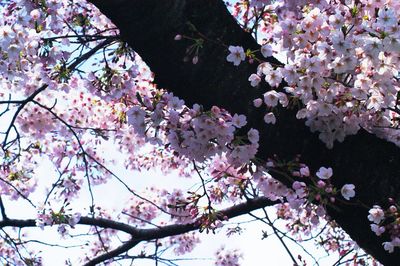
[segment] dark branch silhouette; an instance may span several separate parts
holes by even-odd
[[[90,260],[90,261],[84,265],[94,265],[113,258],[131,249],[141,242],[168,237],[185,233],[199,229],[202,224],[198,221],[187,224],[175,224],[149,229],[142,229],[123,223],[112,220],[102,218],[82,217],[81,218],[77,225],[84,225],[95,226],[107,229],[112,229],[129,234],[131,239],[115,249],[110,251]],[[276,203],[264,197],[258,197],[260,198],[250,199],[243,203],[238,204],[223,210],[219,211],[221,218],[228,219],[249,213],[255,210],[276,204]],[[0,228],[11,227],[18,228],[33,227],[37,227],[35,219],[27,219],[23,220],[17,219],[12,219],[8,218],[0,221]]]

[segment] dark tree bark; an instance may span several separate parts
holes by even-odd
[[[250,87],[247,77],[256,72],[257,64],[242,63],[238,68],[226,61],[227,52],[226,45],[238,45],[255,50],[260,47],[248,33],[244,32],[229,13],[221,0],[121,0],[115,1],[89,0],[95,5],[119,28],[124,39],[144,60],[155,74],[155,81],[159,86],[168,90],[185,100],[187,105],[198,103],[207,108],[216,105],[224,108],[233,113],[245,114],[248,118],[248,126],[260,130],[261,141],[258,156],[265,159],[275,154],[282,159],[291,160],[298,154],[315,171],[321,166],[331,166],[334,171],[333,183],[339,188],[346,183],[353,183],[356,187],[356,198],[369,206],[386,202],[388,197],[399,198],[400,190],[400,155],[397,147],[362,130],[355,136],[350,136],[342,143],[335,143],[334,149],[328,149],[318,140],[318,136],[310,132],[303,122],[295,118],[295,110],[279,109],[277,125],[269,126],[263,122],[264,110],[252,108],[252,101],[268,89],[267,85],[258,89]],[[338,209],[329,209],[328,213],[364,250],[386,265],[398,265],[400,258],[400,252],[388,253],[382,248],[382,242],[389,239],[378,237],[371,231],[367,218],[368,209],[357,204],[351,205],[337,203]],[[216,42],[206,40],[199,54],[199,62],[195,65],[183,61],[186,48],[194,43],[187,40],[177,41],[173,40],[176,34],[198,37],[199,33]],[[272,58],[268,58],[271,63],[280,63]]]

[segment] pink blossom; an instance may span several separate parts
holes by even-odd
[[[374,205],[372,209],[369,210],[368,220],[376,224],[379,224],[385,217],[385,215],[383,211],[380,206],[376,205]]]
[[[264,119],[265,123],[270,124],[274,124],[276,123],[276,119],[274,113],[270,112],[268,113],[264,116]]]
[[[302,167],[301,166],[300,171],[301,175],[307,177],[310,175],[310,171],[308,167],[306,166]]]
[[[248,80],[251,82],[251,86],[255,87],[261,82],[261,78],[256,74],[251,74]]]
[[[247,124],[246,117],[243,115],[234,114],[233,118],[232,119],[232,123],[235,127],[240,128],[246,125]]]
[[[383,248],[390,253],[393,253],[394,251],[394,245],[390,242],[384,242],[383,244]]]
[[[254,144],[257,143],[258,143],[259,139],[259,134],[258,130],[251,128],[248,132],[248,138],[250,142]]]
[[[39,10],[37,9],[32,10],[30,13],[30,17],[31,15],[32,19],[37,20],[39,19],[41,14]]]
[[[77,224],[78,224],[79,221],[81,217],[81,213],[78,212],[70,216],[70,218],[68,220],[68,224],[72,227],[73,227]]]
[[[318,178],[325,180],[330,178],[331,176],[332,178],[333,173],[332,168],[328,167],[329,168],[321,167],[316,174]]]
[[[242,256],[237,249],[232,250],[228,250],[224,248],[226,247],[221,247],[223,248],[218,249],[216,253],[216,260],[214,264],[216,266],[238,266],[240,265],[239,262],[242,257]]]
[[[242,62],[240,61],[244,61],[246,57],[244,52],[243,47],[237,46],[229,46],[228,51],[229,49],[230,53],[226,58],[228,62],[232,62],[235,66],[237,66]]]
[[[385,227],[377,225],[378,224],[371,224],[370,227],[371,225],[371,230],[378,236],[379,236],[385,232]]]
[[[183,255],[188,253],[191,252],[200,241],[199,237],[194,233],[188,233],[184,234],[170,237],[168,241],[168,245],[170,246],[174,246],[173,252],[177,255]]]
[[[280,97],[279,93],[278,93],[274,90],[270,90],[264,94],[264,103],[269,107],[275,107],[278,103]]]
[[[347,200],[351,200],[349,199],[355,196],[355,190],[354,192],[355,186],[352,184],[346,184],[341,188],[341,192],[342,196]]]
[[[320,188],[324,188],[326,185],[326,183],[324,181],[320,180],[317,182],[317,186]],[[330,192],[328,191],[327,191],[328,193]]]
[[[258,108],[259,107],[262,105],[263,101],[261,98],[258,98],[253,100],[253,105]]]
[[[272,55],[272,49],[271,45],[267,44],[263,45],[261,48],[261,52],[262,54],[265,58],[273,56]]]
[[[272,87],[278,87],[281,82],[283,77],[282,76],[280,69],[275,69],[277,70],[272,70],[267,73],[265,77],[265,81]]]
[[[394,26],[397,26],[398,22],[398,19],[396,18],[396,14],[394,10],[393,9],[389,9],[381,8],[378,12],[378,16],[377,20],[376,25],[377,26],[386,30],[390,29]]]

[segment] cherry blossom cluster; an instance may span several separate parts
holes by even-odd
[[[382,234],[387,233],[390,237],[391,241],[383,242],[383,248],[390,253],[394,252],[394,248],[400,247],[400,226],[399,222],[400,220],[400,216],[398,210],[398,205],[393,203],[395,202],[391,198],[390,200],[392,204],[386,209],[384,209],[378,205],[374,205],[369,211],[368,219],[371,223],[371,229],[377,236],[381,236]]]
[[[202,110],[201,106],[196,104],[191,108],[185,107],[183,101],[171,93],[155,93],[152,97],[146,96],[139,96],[143,106],[136,105],[127,111],[128,123],[134,127],[136,133],[149,139],[150,142],[166,145],[178,155],[182,156],[190,160],[201,162],[208,158],[226,151],[228,152],[227,157],[232,164],[239,165],[247,162],[254,157],[257,151],[259,138],[257,130],[251,129],[248,133],[248,140],[251,144],[247,144],[240,140],[235,141],[234,134],[236,130],[245,126],[247,122],[245,116],[236,114],[232,116],[226,111],[215,106],[209,111]]]
[[[163,191],[160,193],[162,200],[160,205],[175,223],[194,223],[199,225],[199,233],[204,231],[207,233],[211,231],[213,232],[218,228],[223,227],[223,221],[227,219],[213,207],[213,202],[211,201],[212,193],[206,191],[202,194],[198,194],[197,192],[188,191],[185,197],[181,190],[175,189],[171,192]],[[204,197],[208,199],[208,203],[204,201]]]
[[[90,245],[88,245],[84,248],[85,252],[85,256],[82,256],[80,259],[81,264],[89,262],[91,257],[100,255],[104,253],[104,250],[109,250],[116,245],[115,240],[116,234],[117,236],[118,231],[114,229],[106,228],[103,229],[96,226],[91,226],[88,235],[97,236],[92,240]],[[94,210],[96,217],[100,217],[104,219],[116,219],[111,214],[110,216],[110,211],[106,209],[97,206]],[[108,265],[112,263],[112,260],[105,261],[105,265]]]
[[[351,240],[344,230],[333,221],[330,221],[325,228],[321,229],[317,243],[322,247],[328,252],[336,252],[342,258],[346,257],[350,251],[354,250],[353,255],[349,256],[354,261],[356,265],[362,265],[367,262],[372,262],[372,265],[379,265],[374,259],[366,257],[364,258],[362,257],[357,259],[357,255],[364,252],[360,249],[355,241]]]
[[[249,166],[236,167],[229,163],[225,156],[215,156],[208,169],[213,182],[208,185],[204,194],[196,192],[185,195],[181,191],[177,190],[170,192],[165,191],[160,193],[165,201],[160,205],[176,222],[187,223],[198,221],[204,229],[212,230],[222,225],[223,218],[210,206],[222,203],[225,199],[236,202],[246,193],[246,189],[253,184],[262,195],[274,200],[283,200],[287,202],[279,205],[282,210],[286,208],[289,212],[285,214],[281,211],[279,217],[287,220],[296,219],[292,217],[301,217],[304,227],[293,227],[291,231],[296,232],[300,229],[302,233],[308,234],[319,225],[321,219],[325,219],[325,206],[334,203],[338,194],[349,201],[355,194],[353,184],[345,184],[339,191],[329,182],[334,173],[331,168],[322,167],[316,172],[315,176],[311,176],[308,167],[303,164],[291,172],[292,177],[303,178],[305,182],[293,181],[291,190],[280,182],[276,180],[266,171],[257,171],[252,174]],[[131,208],[126,210],[130,217],[132,223],[144,225],[143,220],[151,221],[156,217],[158,210],[148,202],[138,200],[138,204],[133,204]],[[208,207],[200,207],[206,194],[208,198]],[[268,162],[272,174],[274,166],[278,162]],[[309,198],[314,203],[310,204]]]
[[[363,253],[358,247],[357,243],[350,238],[340,226],[334,221],[329,219],[321,205],[317,207],[310,204],[305,206],[299,211],[294,210],[288,203],[277,204],[277,218],[286,221],[285,227],[288,232],[293,236],[296,242],[308,241],[315,238],[317,246],[320,246],[330,253],[336,253],[341,257],[347,256],[350,251],[354,251],[354,255],[356,258],[358,252]],[[315,237],[317,234],[318,238]]]
[[[237,167],[229,163],[225,153],[220,156],[215,156],[212,160],[208,168],[209,175],[210,175],[214,182],[214,184],[210,185],[208,191],[209,191],[210,199],[213,203],[220,203],[226,200],[234,202],[238,201],[243,194],[251,179],[252,174],[248,171],[248,167],[246,165]]]
[[[398,12],[399,4],[395,1],[347,1],[345,4],[337,0],[334,4],[323,1],[275,1],[273,5],[265,1],[251,1],[251,5],[264,10],[264,20],[258,22],[263,31],[263,44],[260,51],[265,58],[274,55],[285,55],[283,66],[262,62],[258,68],[258,71],[249,78],[252,86],[260,86],[263,77],[272,89],[266,93],[274,98],[279,98],[278,93],[286,94],[290,101],[296,104],[300,103],[302,107],[297,114],[297,118],[306,120],[306,124],[313,132],[317,131],[321,140],[329,147],[333,146],[334,141],[343,141],[346,135],[355,134],[362,127],[380,136],[397,143],[398,130],[390,129],[397,126],[397,112],[399,84],[398,75],[398,61],[400,49],[399,22],[400,18]],[[237,65],[246,58],[242,47],[231,46],[227,60]],[[275,106],[275,102],[267,101],[264,94],[264,100],[268,110]],[[271,113],[265,119],[268,124],[275,121]],[[281,81],[286,81],[287,86],[282,89]],[[263,102],[257,99],[256,106],[260,106]]]
[[[114,71],[96,71],[96,78],[85,80],[85,74],[74,75],[73,71],[79,66],[79,55],[71,51],[78,47],[72,39],[80,38],[85,48],[79,49],[82,53],[100,44],[103,39],[96,40],[94,36],[101,32],[112,37],[118,33],[106,17],[93,8],[88,8],[86,1],[75,1],[73,5],[68,1],[13,1],[1,10],[0,42],[1,70],[0,89],[1,100],[9,99],[16,103],[7,106],[6,110],[2,109],[2,116],[9,111],[16,111],[15,118],[8,131],[2,147],[0,191],[4,198],[28,200],[39,184],[47,187],[46,202],[70,202],[76,198],[83,185],[84,180],[90,180],[91,185],[104,183],[111,174],[98,164],[107,165],[113,160],[103,155],[101,145],[109,138],[121,134],[120,128],[122,115],[121,108],[111,99],[120,99],[123,95],[134,90],[135,69],[133,62],[126,71],[120,71],[119,62],[124,60],[122,52],[120,61],[116,60],[107,64]],[[68,235],[67,229],[73,227],[79,220],[80,213],[67,212],[62,209],[58,212],[47,208],[39,211],[36,224],[42,228],[47,225],[58,224],[58,232],[64,236]],[[52,162],[59,175],[52,183],[45,184],[33,178],[39,161],[43,162],[44,158]],[[98,78],[103,82],[97,85]],[[100,244],[97,252],[103,248]]]
[[[213,158],[208,170],[215,184],[210,185],[208,190],[210,199],[212,203],[217,204],[227,199],[234,202],[244,195],[249,187],[255,187],[260,195],[264,196],[273,201],[282,201],[283,203],[278,205],[281,210],[278,215],[281,218],[294,221],[301,218],[304,233],[308,234],[319,225],[321,219],[326,219],[325,214],[325,206],[334,204],[336,200],[342,197],[346,200],[349,200],[355,196],[355,186],[352,184],[344,184],[341,189],[335,188],[330,180],[333,175],[332,168],[321,167],[314,175],[310,175],[310,171],[307,166],[296,161],[291,166],[282,164],[276,160],[272,160],[267,163],[267,168],[256,167],[259,169],[253,170],[254,166],[248,165],[240,167],[235,167],[229,163],[224,156],[217,156]],[[288,169],[292,169],[287,176],[288,181],[291,185],[291,189],[273,177],[274,174],[281,174]],[[297,232],[299,227],[291,229]],[[286,209],[288,213],[282,211]],[[291,217],[300,217],[296,218],[291,219]]]
[[[0,262],[7,264],[19,266],[25,266],[27,262],[29,262],[35,265],[43,265],[42,263],[42,259],[39,255],[34,253],[35,252],[27,252],[24,250],[17,251],[14,247],[13,249],[7,242],[11,239],[6,240],[2,239],[0,239]]]
[[[59,81],[64,81],[70,74],[66,66],[72,53],[62,48],[69,45],[69,38],[63,37],[58,41],[57,36],[67,36],[74,35],[87,31],[87,33],[109,29],[111,25],[105,16],[97,14],[95,9],[86,9],[84,1],[78,1],[75,5],[71,5],[66,1],[56,1],[38,2],[22,0],[15,1],[2,10],[0,33],[1,39],[0,48],[3,58],[0,67],[2,74],[2,81],[6,83],[6,94],[14,91],[18,94],[29,95],[43,84],[47,84],[50,89],[59,90],[68,90],[68,84],[54,82],[53,78],[56,73]],[[116,31],[108,30],[109,35],[116,35]],[[75,27],[69,27],[64,23],[69,23]],[[86,25],[90,16],[90,24]]]
[[[216,266],[238,266],[240,265],[240,261],[243,255],[236,249],[231,250],[224,248],[226,247],[222,247],[216,251],[216,260],[214,264]]]
[[[159,211],[154,203],[152,204],[149,202],[142,199],[140,199],[136,197],[131,197],[133,198],[128,201],[128,206],[123,209],[122,213],[126,215],[128,215],[128,219],[127,219],[130,224],[136,224],[142,226],[152,223],[153,219],[154,219],[159,215]],[[148,199],[148,197],[145,198]]]
[[[181,189],[173,189],[171,192],[167,190],[151,187],[142,192],[140,197],[136,196],[131,197],[128,203],[130,207],[125,207],[122,212],[124,214],[128,216],[128,220],[131,224],[135,224],[141,226],[151,225],[153,221],[157,223],[160,222],[161,224],[165,223],[165,215],[169,216],[170,219],[176,223],[181,223],[183,224],[195,222],[199,215],[198,204],[199,196],[194,193],[188,193],[188,197]],[[155,220],[157,218],[161,218],[161,223],[159,219]]]
[[[34,161],[31,153],[49,157],[56,169],[61,169],[61,177],[52,190],[63,197],[54,200],[71,199],[76,196],[82,185],[82,176],[90,175],[94,184],[104,183],[109,174],[96,163],[106,164],[104,158],[96,147],[111,137],[119,137],[127,128],[122,122],[124,111],[120,104],[113,102],[115,98],[119,101],[122,96],[130,92],[135,93],[136,64],[130,63],[128,68],[122,71],[123,47],[118,47],[117,52],[120,57],[107,63],[108,69],[89,73],[86,80],[72,73],[75,69],[70,68],[80,57],[72,51],[76,48],[71,40],[81,37],[87,50],[101,43],[92,36],[102,32],[112,37],[118,33],[108,19],[93,8],[88,8],[86,2],[80,0],[73,5],[68,1],[49,1],[45,2],[23,1],[14,1],[2,10],[0,33],[2,37],[1,50],[3,59],[0,65],[1,71],[1,85],[0,94],[4,100],[9,97],[13,100],[21,99],[21,104],[24,108],[16,116],[15,123],[11,125],[5,143],[10,158],[4,162],[6,171],[14,167],[14,162],[25,161],[25,173],[33,172],[33,166],[26,161]],[[15,178],[8,184],[1,182],[9,191],[14,191],[14,198],[28,193],[24,191],[34,190],[35,186],[32,180],[28,181],[21,177],[21,184],[16,184],[19,178]],[[37,94],[30,102],[24,102],[25,97]],[[13,176],[22,175],[22,171],[10,170]],[[14,111],[21,105],[10,106]],[[21,149],[25,149],[30,152],[21,153]],[[19,187],[29,185],[30,189]],[[14,133],[18,136],[13,140]]]
[[[32,169],[34,169],[36,165],[36,162],[32,155],[28,155],[21,158],[21,160],[15,163],[8,163],[7,159],[12,159],[11,156],[0,159],[0,194],[9,196],[9,198],[13,200],[17,200],[23,198],[27,198],[36,190],[37,184],[37,180],[33,177],[34,173]]]
[[[340,190],[334,187],[330,180],[334,174],[331,167],[320,167],[316,173],[312,175],[308,167],[296,160],[284,166],[277,160],[270,160],[268,163],[268,172],[257,172],[254,176],[254,180],[262,194],[272,200],[280,200],[281,202],[276,205],[277,211],[277,217],[286,221],[286,228],[291,234],[295,235],[298,241],[312,237],[313,232],[321,231],[323,220],[330,225],[324,229],[322,234],[326,240],[323,243],[324,248],[328,250],[341,252],[349,249],[356,244],[348,241],[349,237],[341,231],[342,238],[333,233],[340,231],[335,224],[326,214],[326,206],[333,204],[342,197],[348,200],[355,196],[355,186],[352,184],[344,184]],[[285,175],[285,169],[291,169],[287,174],[287,179],[292,184],[290,188],[273,178],[270,173]]]
[[[187,223],[194,222],[197,217],[199,212],[197,204],[199,199],[197,195],[193,194],[186,197],[183,192],[179,189],[175,189],[170,193],[166,191],[162,191],[161,196],[163,199],[163,203],[162,205],[166,211],[167,210],[173,220],[174,220],[178,223]]]
[[[317,202],[323,206],[325,206],[330,203],[334,203],[339,193],[338,189],[334,187],[330,180],[333,175],[333,171],[332,168],[320,167],[318,171],[314,175],[310,175],[310,171],[307,165],[300,163],[296,159],[293,165],[290,166],[285,164],[282,165],[279,161],[270,160],[267,165],[269,171],[263,171],[254,175],[254,178],[264,195],[274,200],[281,197],[285,197],[293,209],[297,210],[304,204],[309,204],[310,199],[311,197],[311,202]],[[287,176],[288,181],[292,183],[292,191],[280,182],[274,180],[270,173],[282,174],[285,169],[292,169]],[[352,184],[344,184],[340,190],[340,194],[344,199],[349,200],[355,196],[355,186]]]
[[[130,224],[134,224],[140,226],[147,226],[156,223],[164,224],[168,217],[175,223],[179,224],[196,223],[200,225],[200,231],[206,230],[207,231],[212,230],[220,226],[222,217],[219,217],[218,213],[210,206],[206,207],[202,207],[203,199],[204,195],[189,191],[185,193],[179,189],[173,189],[171,192],[164,189],[158,189],[154,187],[149,187],[140,197],[136,196],[131,197],[128,203],[129,207],[125,207],[121,212],[126,216]]]
[[[199,242],[200,244],[200,240],[196,233],[192,232],[191,233],[187,233],[171,237],[170,236],[164,245],[168,246],[169,247],[174,247],[173,252],[177,255],[183,255],[188,253],[192,251]]]
[[[63,205],[58,212],[50,208],[41,208],[38,212],[36,221],[36,225],[43,230],[45,226],[51,226],[58,223],[58,227],[57,231],[63,236],[67,233],[67,229],[66,225],[69,225],[70,228],[74,228],[79,221],[81,216],[81,213],[68,214],[68,210]]]
[[[334,222],[327,217],[325,209],[327,205],[332,205],[342,197],[348,201],[355,196],[355,186],[352,184],[344,184],[341,189],[334,188],[330,180],[334,174],[331,167],[322,167],[312,176],[308,167],[297,160],[288,165],[283,165],[277,160],[272,160],[267,163],[267,168],[262,169],[259,167],[253,169],[254,166],[249,165],[236,168],[228,163],[226,158],[222,156],[215,156],[209,168],[209,172],[215,184],[210,185],[208,190],[211,201],[215,204],[222,202],[224,200],[229,200],[234,202],[247,193],[247,189],[250,187],[256,188],[257,193],[268,198],[273,201],[277,201],[277,217],[287,221],[287,230],[297,236],[298,240],[305,239],[311,237],[312,233],[321,229],[323,220],[332,223],[324,233],[325,240],[324,247],[328,250],[340,252],[347,251],[355,245],[355,242],[349,241],[349,237],[341,231],[341,238],[335,233],[340,231],[337,227]],[[291,189],[273,177],[274,174],[281,174],[288,169],[293,169],[288,172],[288,181],[291,185]]]

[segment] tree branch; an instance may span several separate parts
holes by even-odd
[[[113,258],[129,250],[141,242],[168,237],[185,233],[199,229],[202,224],[198,221],[187,224],[175,224],[149,229],[142,229],[123,223],[108,219],[87,217],[81,217],[81,218],[77,225],[83,225],[96,226],[108,229],[112,229],[132,235],[130,240],[117,248],[90,260],[86,265],[94,265]],[[233,218],[261,208],[274,205],[276,203],[264,197],[259,197],[230,207],[220,211],[221,217]],[[0,223],[0,228],[11,227],[23,228],[30,227],[37,227],[36,220],[32,219],[20,220],[22,219],[3,219]]]
[[[3,220],[7,220],[8,218],[6,214],[5,208],[1,195],[0,197],[0,212],[2,216],[2,217]]]

